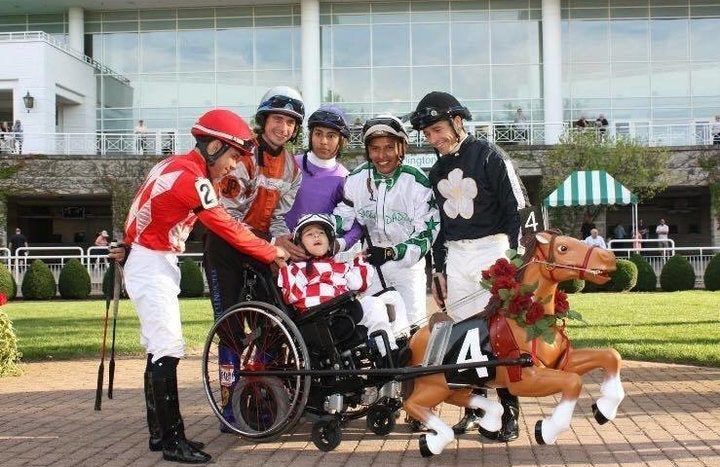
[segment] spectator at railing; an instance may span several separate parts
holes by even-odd
[[[715,117],[715,121],[712,126],[713,145],[720,145],[720,115],[716,115]]]
[[[595,121],[595,125],[597,129],[599,137],[603,141],[605,140],[607,135],[607,131],[609,124],[608,120],[605,117],[601,112]]]
[[[12,138],[11,129],[7,121],[3,121],[0,125],[0,153],[6,151],[10,153],[12,152],[14,143]]]
[[[27,238],[25,235],[23,235],[20,228],[15,228],[15,234],[10,238],[9,243],[11,254],[16,255],[17,253],[17,249],[21,247],[27,247],[29,246]],[[24,253],[27,257],[28,254],[27,249]]]
[[[15,122],[12,128],[13,135],[14,139],[14,144],[16,148],[17,154],[22,154],[23,136],[23,129],[21,121],[18,118]]]
[[[599,247],[605,249],[607,248],[606,244],[602,236],[600,236],[597,229],[593,228],[590,232],[589,236],[585,238],[585,243],[590,246]]]
[[[518,108],[516,112],[514,120],[515,124],[516,137],[516,141],[521,142],[528,141],[528,125],[527,118],[524,114],[522,108]]]
[[[581,115],[579,119],[573,123],[573,127],[576,128],[584,129],[588,127],[590,125],[589,124],[585,115]]]
[[[137,138],[138,149],[143,156],[147,147],[147,129],[144,125],[144,120],[139,120],[137,125],[134,129],[134,133]]]

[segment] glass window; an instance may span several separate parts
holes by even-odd
[[[489,99],[491,95],[490,67],[486,65],[476,66],[456,66],[452,67],[452,84],[453,94],[461,101],[473,99]]]
[[[320,33],[321,59],[321,67],[328,67],[332,66],[332,27],[328,26],[321,26]]]
[[[490,54],[489,23],[485,22],[478,23],[454,23],[451,28],[452,42],[452,62],[454,65],[477,64],[486,64],[490,63]]]
[[[252,68],[253,64],[253,34],[252,29],[222,29],[216,31],[217,42],[216,40],[216,69],[220,71],[225,70],[247,70]]]
[[[447,22],[449,17],[449,3],[447,2],[433,1],[435,2],[411,2],[411,21],[416,23],[421,22]]]
[[[179,71],[196,71],[206,69],[214,56],[214,35],[213,31],[179,31],[177,35],[178,41],[178,51]]]
[[[269,28],[265,29],[255,29],[255,69],[270,68],[291,68],[293,47],[292,40],[292,28]]]
[[[376,67],[372,69],[373,81],[373,101],[401,101],[406,102],[410,100],[410,67]]]
[[[650,95],[649,68],[648,63],[618,63],[612,65],[612,97],[637,97]]]
[[[691,82],[692,88],[692,95],[697,96],[718,96],[718,83],[720,83],[720,64],[715,62],[713,63],[694,63],[693,65]],[[702,103],[706,103],[704,99]]]
[[[372,22],[376,24],[387,23],[405,23],[409,22],[409,2],[403,2],[401,3],[375,3],[371,4],[373,14],[372,15]]]
[[[627,20],[625,21],[614,21],[610,23],[612,42],[611,41],[612,61],[641,61],[649,59],[648,47],[649,39],[649,22],[646,20]]]
[[[540,95],[540,68],[536,65],[512,65],[510,66],[493,66],[492,70],[493,98],[521,98],[536,97]]]
[[[449,68],[442,66],[437,66],[433,67],[413,67],[412,72],[412,101],[417,102],[429,92],[437,90],[446,90],[451,89],[450,84]]]
[[[253,18],[232,18],[218,17],[216,20],[216,26],[218,29],[225,28],[236,28],[245,27],[249,28],[253,27]]]
[[[118,11],[104,12],[102,14],[102,19],[104,22],[117,21],[138,21],[138,10],[116,10]]]
[[[604,21],[573,21],[570,26],[570,53],[572,61],[607,62],[609,58],[608,22]]]
[[[651,20],[651,56],[652,60],[682,60],[688,58],[688,21],[684,19],[682,20]]]
[[[409,25],[373,25],[372,32],[373,65],[378,66],[393,66],[408,65],[410,52],[409,35]]]
[[[413,65],[443,65],[449,63],[449,28],[447,24],[412,24],[412,61]]]
[[[359,68],[355,69],[335,69],[333,79],[333,85],[331,89],[334,102],[371,102],[371,91],[370,87],[371,79],[369,68]]]
[[[671,96],[688,96],[690,93],[690,72],[688,64],[684,63],[670,62],[652,63],[652,96],[668,97]]]
[[[185,106],[193,106],[209,108],[216,106],[215,85],[215,74],[211,72],[203,73],[182,73],[178,74],[179,79],[178,86],[178,102]]]
[[[141,56],[141,72],[168,72],[175,71],[176,41],[176,33],[173,31],[169,32],[146,32],[140,34]]]
[[[141,106],[146,108],[149,107],[159,107],[163,108],[174,107],[178,106],[177,88],[177,74],[173,73],[166,74],[160,73],[154,74],[140,75]]]
[[[493,22],[491,26],[492,62],[498,64],[529,63],[538,63],[540,55],[539,50],[541,42],[539,35],[539,26],[537,22]]]
[[[221,72],[216,73],[217,85],[217,104],[226,108],[232,106],[245,105],[255,103],[255,98],[253,82],[253,72],[249,70],[247,71]]]
[[[140,21],[140,31],[151,31],[176,30],[176,20],[148,20],[146,21]]]
[[[370,66],[370,26],[335,26],[333,29],[333,60],[332,64],[337,67],[356,66]]]
[[[606,97],[610,95],[610,71],[608,65],[604,64],[595,64],[588,63],[584,64],[576,64],[572,65],[571,78],[571,95],[573,98],[581,96],[584,97]]]
[[[720,46],[718,46],[717,36],[720,31],[720,18],[713,18],[711,19],[694,19],[690,21],[691,35],[691,55],[693,60],[713,60],[720,63]],[[718,10],[720,15],[720,6]]]
[[[139,37],[137,33],[116,33],[114,34],[104,34],[101,39],[104,46],[103,54],[94,56],[100,61],[115,71],[122,74],[138,72],[138,47]]]

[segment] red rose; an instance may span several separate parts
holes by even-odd
[[[490,274],[497,277],[500,276],[507,276],[514,277],[517,270],[515,266],[506,259],[504,258],[499,258],[496,262],[490,269]]]
[[[492,276],[490,272],[490,270],[483,270],[482,273],[482,279],[486,281],[488,281]]]
[[[0,306],[1,306],[5,305],[8,301],[7,297],[4,293],[0,292]]]
[[[555,313],[564,313],[570,310],[570,306],[567,297],[566,293],[560,290],[556,291],[554,302],[555,306]]]
[[[499,290],[504,289],[508,289],[512,290],[517,288],[518,286],[517,282],[515,281],[513,277],[503,276],[495,278],[492,284],[491,292],[493,295],[497,295]]]
[[[527,294],[517,295],[513,297],[508,306],[508,312],[513,315],[517,315],[521,313],[529,308],[532,302],[532,293],[525,293]]]
[[[525,321],[529,324],[534,324],[538,321],[543,318],[544,314],[544,309],[542,305],[538,302],[533,302],[525,316]]]

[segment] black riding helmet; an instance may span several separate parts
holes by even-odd
[[[432,91],[423,97],[417,106],[415,111],[411,115],[410,122],[414,130],[420,131],[429,126],[443,119],[450,121],[456,114],[465,120],[471,120],[472,116],[470,112],[466,107],[462,106],[456,98],[448,93],[440,91]]]

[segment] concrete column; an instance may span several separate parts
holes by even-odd
[[[9,247],[9,238],[8,233],[10,228],[15,228],[8,225],[7,212],[7,200],[5,195],[0,195],[0,245],[4,247]]]
[[[320,17],[319,0],[301,0],[301,50],[302,72],[302,90],[307,116],[319,107],[321,103],[320,42]]]
[[[542,27],[543,59],[543,87],[545,126],[545,144],[557,144],[562,130],[563,115],[562,100],[562,61],[561,38],[561,9],[560,0],[542,0]]]
[[[84,54],[84,11],[82,7],[73,6],[68,9],[68,44],[70,48]]]

